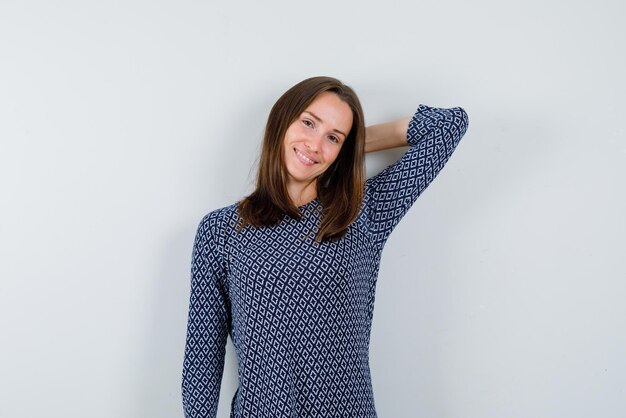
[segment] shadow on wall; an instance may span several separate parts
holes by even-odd
[[[169,239],[164,240],[161,253],[156,257],[155,270],[153,276],[152,295],[146,295],[145,334],[138,339],[137,348],[138,358],[135,364],[134,375],[136,395],[132,407],[132,417],[146,416],[157,418],[182,417],[181,378],[186,332],[190,283],[191,255],[196,223],[189,221],[184,227],[173,227]],[[229,337],[227,347],[226,361],[220,403],[220,408],[229,407],[237,385],[237,364],[233,347]]]
[[[261,150],[265,120],[271,104],[261,100],[261,96],[254,96],[238,115],[234,112],[222,119],[220,123],[207,128],[211,136],[204,139],[198,148],[199,157],[191,161],[203,166],[193,174],[202,180],[200,194],[207,197],[207,190],[211,190],[212,199],[203,198],[200,207],[206,206],[195,219],[186,219],[184,223],[171,225],[168,239],[163,240],[161,253],[154,256],[155,266],[152,276],[152,294],[143,298],[147,303],[145,313],[145,334],[139,341],[137,365],[135,378],[137,394],[133,416],[168,417],[183,416],[181,392],[182,369],[186,332],[190,285],[191,255],[197,226],[204,215],[212,210],[234,203],[252,191],[256,175],[256,162]],[[224,374],[221,389],[218,416],[226,415],[238,385],[237,362],[233,344],[229,335],[226,350]],[[233,129],[241,120],[252,121],[245,135]],[[250,155],[249,163],[242,166],[242,155]],[[215,155],[217,140],[222,146],[219,157]],[[228,181],[224,181],[223,173],[229,173]],[[240,190],[232,185],[241,184]]]

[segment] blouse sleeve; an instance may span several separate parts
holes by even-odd
[[[431,107],[421,104],[408,124],[407,137],[409,148],[401,159],[366,181],[365,196],[365,206],[368,216],[369,228],[376,246],[381,250],[392,231],[411,206],[437,175],[449,159],[468,127],[468,117],[465,111],[459,107],[445,109]]]
[[[220,249],[208,214],[198,226],[192,253],[191,278],[191,286],[188,321],[182,380],[182,395],[185,418],[208,417],[215,418],[216,416],[225,358],[225,347],[230,327],[230,305],[226,289],[224,285],[225,270],[219,253]]]

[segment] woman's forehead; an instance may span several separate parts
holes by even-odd
[[[317,96],[310,105],[306,108],[304,112],[310,115],[320,123],[326,125],[330,128],[337,129],[347,134],[349,132],[353,122],[353,113],[349,105],[336,94],[332,92],[325,92]]]

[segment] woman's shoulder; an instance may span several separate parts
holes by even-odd
[[[225,229],[235,227],[239,220],[238,207],[240,202],[236,202],[227,206],[221,207],[213,210],[204,215],[200,223],[203,227],[213,231],[220,231],[224,232]]]

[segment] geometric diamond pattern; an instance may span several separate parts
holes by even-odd
[[[364,201],[358,217],[341,240],[319,243],[314,240],[320,219],[321,206],[317,198],[299,208],[303,216],[300,220],[287,216],[277,225],[260,228],[245,227],[239,234],[235,230],[238,220],[237,203],[209,212],[198,225],[192,253],[190,304],[182,381],[184,417],[215,417],[223,372],[226,341],[230,334],[237,356],[239,386],[231,402],[231,418],[291,418],[295,417],[334,418],[338,417],[375,418],[376,414],[369,365],[369,344],[377,276],[384,244],[392,231],[417,198],[445,165],[467,129],[468,117],[462,108],[441,109],[420,105],[410,122],[407,134],[408,149],[401,159],[366,181]]]

